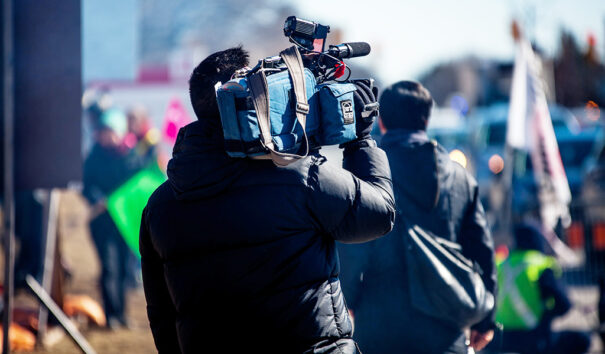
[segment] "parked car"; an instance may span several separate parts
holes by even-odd
[[[593,130],[585,130],[575,133],[560,131],[557,137],[558,146],[562,162],[566,175],[572,199],[572,217],[581,218],[582,213],[581,196],[582,189],[584,182],[584,166],[587,159],[593,150],[597,136],[597,131]],[[519,153],[516,158],[519,162],[514,174],[513,189],[513,208],[521,214],[529,210],[535,210],[538,208],[537,193],[537,187],[532,168],[531,158],[528,153]]]
[[[577,248],[582,248],[586,253],[586,259],[587,269],[596,274],[602,274],[605,269],[605,140],[604,131],[601,129],[598,134],[593,152],[585,165],[587,169],[581,191],[582,218],[581,223],[577,223],[577,232],[568,234]]]
[[[557,137],[558,144],[562,162],[566,173],[570,189],[572,196],[572,200],[579,199],[585,175],[584,166],[594,147],[597,139],[598,131],[591,129],[589,130],[583,130],[578,133],[560,133]]]
[[[595,221],[601,221],[605,222],[605,135],[602,129],[597,134],[597,136],[591,156],[586,161],[585,166],[584,183],[581,189],[582,199],[585,211],[585,216],[588,220]]]
[[[472,157],[482,200],[486,205],[486,209],[490,207],[487,196],[495,179],[503,170],[507,163],[505,155],[505,148],[507,129],[507,123],[509,107],[508,103],[502,103],[477,109],[471,117],[472,123],[471,128],[473,132],[472,143],[473,141]],[[549,109],[556,137],[570,137],[581,133],[579,122],[566,108],[556,105],[550,105]],[[517,162],[519,167],[524,165]]]

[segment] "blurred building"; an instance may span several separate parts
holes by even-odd
[[[490,59],[482,59],[475,57],[469,57],[436,66],[420,78],[421,83],[426,86],[439,106],[451,106],[452,97],[463,97],[470,108],[481,106],[487,106],[501,102],[507,102],[509,99],[514,65],[512,61],[501,61]],[[553,101],[555,97],[555,89],[553,74],[553,62],[549,59],[543,59],[542,68],[545,79],[545,92],[549,101]]]
[[[195,0],[107,0],[107,1],[82,2],[83,43],[83,79],[85,83],[112,82],[165,83],[185,83],[196,64],[211,53],[242,44],[250,53],[251,65],[259,58],[276,54],[290,44],[283,34],[283,23],[285,18],[297,12],[289,4],[277,4],[270,0],[227,0],[219,2],[202,2]]]
[[[584,46],[578,44],[575,38],[568,32],[562,30],[560,47],[554,58],[547,57],[534,45],[535,52],[542,57],[542,76],[545,81],[545,93],[549,102],[554,102],[567,107],[584,107],[589,100],[600,106],[605,105],[605,66],[599,57],[594,36],[589,35]],[[509,97],[513,71],[513,62],[492,60],[473,57],[468,57],[437,65],[422,76],[420,80],[431,92],[438,106],[450,106],[453,97],[463,97],[471,108],[478,106],[488,106],[495,103],[508,101]]]
[[[106,0],[102,1],[82,1],[82,69],[83,81],[86,83],[97,80],[108,80],[133,81],[137,77],[139,61],[139,48],[140,32],[139,19],[141,0]]]
[[[570,33],[563,31],[561,34],[561,46],[558,54],[555,60],[554,70],[556,82],[556,94],[557,102],[569,107],[584,106],[588,100],[595,102],[600,106],[605,105],[605,67],[597,54],[596,47],[596,42],[593,36],[589,35],[586,42],[586,49],[582,50],[576,40]]]
[[[468,57],[436,66],[420,78],[421,83],[428,88],[436,102],[440,106],[450,106],[453,96],[464,98],[469,107],[483,106],[498,102],[507,101],[509,97],[510,86],[512,78],[513,62],[502,62],[474,57]]]
[[[211,53],[242,44],[250,53],[251,64],[255,64],[256,59],[276,54],[290,44],[283,34],[283,21],[296,11],[288,4],[278,4],[269,0],[251,0],[247,1],[231,0],[216,2],[189,0],[164,1],[160,0],[141,0],[140,26],[141,30],[139,80],[144,81],[186,81],[196,64]]]

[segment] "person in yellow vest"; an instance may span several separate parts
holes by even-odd
[[[495,320],[503,325],[502,350],[506,352],[531,353],[563,353],[570,354],[587,352],[590,346],[590,338],[586,333],[574,331],[566,331],[554,332],[551,328],[552,319],[564,315],[571,307],[571,303],[560,280],[561,269],[555,258],[545,254],[544,247],[544,237],[541,230],[537,226],[530,224],[522,224],[514,228],[514,232],[516,247],[498,267],[498,308]]]

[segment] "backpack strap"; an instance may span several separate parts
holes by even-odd
[[[307,156],[309,151],[309,145],[305,127],[306,125],[306,116],[309,111],[309,106],[307,101],[306,92],[304,69],[301,56],[295,45],[279,53],[286,65],[292,82],[292,88],[295,95],[296,119],[303,129],[304,154],[301,155],[297,154],[285,153],[276,151],[272,140],[270,128],[269,97],[266,75],[263,69],[259,70],[250,76],[249,81],[252,99],[254,104],[258,121],[261,138],[261,142],[269,151],[271,158],[276,165],[283,167]]]

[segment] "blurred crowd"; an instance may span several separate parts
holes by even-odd
[[[90,231],[101,263],[100,286],[107,323],[110,328],[129,327],[125,306],[127,289],[141,286],[139,252],[129,248],[108,211],[108,197],[138,172],[158,164],[158,156],[156,146],[159,140],[158,130],[152,128],[150,119],[144,107],[136,106],[125,112],[118,108],[101,106],[102,98],[92,103],[88,110],[93,131],[93,144],[84,164],[83,195],[91,206]]]
[[[507,194],[506,176],[504,175],[506,134],[509,105],[504,102],[485,107],[478,107],[465,114],[453,106],[436,110],[428,128],[428,134],[442,144],[449,152],[451,158],[459,162],[477,178],[482,202],[486,210],[491,228],[498,244],[512,245],[512,239],[503,223],[502,212],[506,209],[510,210],[512,219],[515,223],[539,218],[540,201],[538,197],[538,185],[533,174],[532,160],[527,152],[515,151],[512,181],[512,193]],[[603,270],[604,234],[602,230],[605,220],[605,174],[605,131],[600,109],[593,101],[585,106],[573,109],[554,104],[548,106],[563,165],[571,193],[570,219],[562,220],[557,231],[557,236],[577,253],[585,270],[591,274],[585,274],[592,283]]]
[[[58,247],[51,267],[53,274],[59,268],[60,277],[53,276],[52,297],[68,313],[83,311],[90,316],[93,323],[113,329],[130,327],[125,306],[128,289],[139,289],[142,283],[138,248],[128,245],[108,210],[108,198],[139,172],[150,169],[159,171],[162,164],[158,159],[159,130],[153,126],[146,108],[137,104],[126,110],[113,106],[108,92],[102,91],[84,107],[86,123],[91,129],[91,145],[85,159],[82,195],[89,204],[88,221],[92,238],[101,266],[99,285],[102,301],[102,309],[91,299],[64,302],[70,296],[64,293],[65,287],[56,287],[57,279],[70,279],[73,271]],[[17,289],[27,289],[26,277],[31,274],[39,283],[43,282],[45,268],[49,269],[46,245],[49,217],[48,213],[50,193],[44,190],[20,190],[16,196],[16,234],[18,242],[15,269],[15,280]],[[140,214],[141,210],[135,210],[131,212]],[[32,330],[38,329],[36,324]]]

